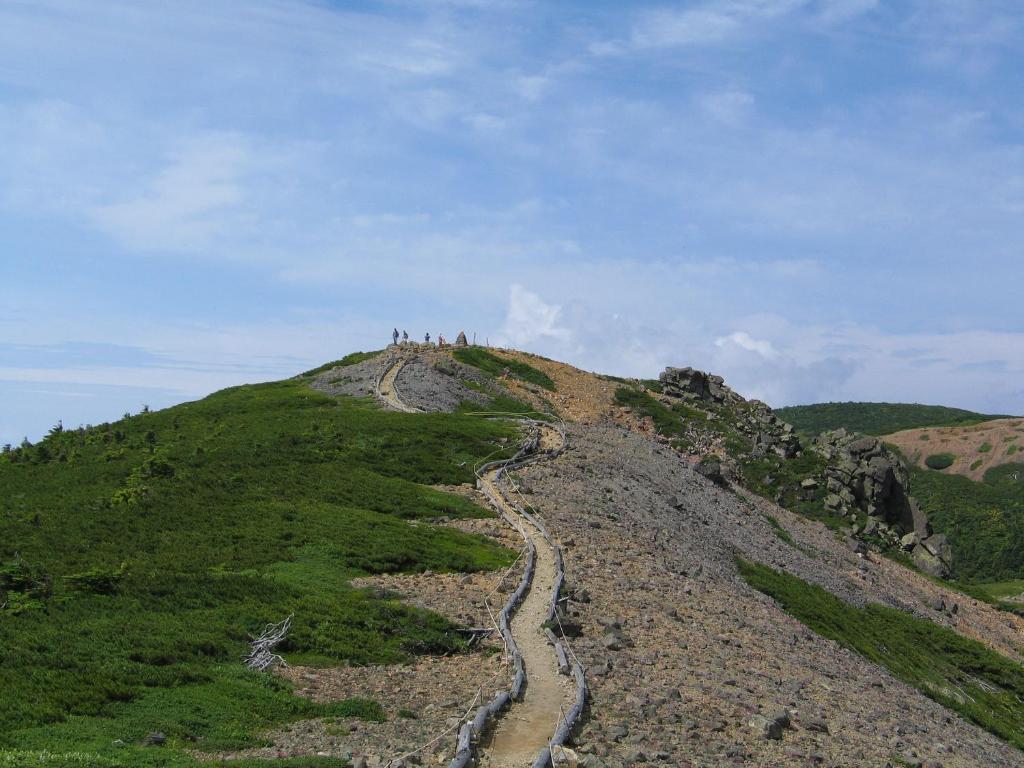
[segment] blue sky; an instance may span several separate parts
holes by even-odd
[[[7,0],[0,10],[0,442],[38,437],[59,418],[71,426],[193,398],[229,384],[282,377],[353,350],[381,347],[394,324],[415,335],[466,332],[615,374],[654,376],[664,365],[693,365],[721,373],[740,391],[777,405],[833,399],[909,400],[1024,413],[1024,10],[1016,0],[714,0],[677,4],[444,0],[372,2]]]

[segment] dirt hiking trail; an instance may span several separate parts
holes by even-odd
[[[498,480],[501,469],[493,469],[479,477],[485,493],[500,504],[508,518],[518,522],[521,533],[532,542],[536,550],[535,571],[528,591],[511,619],[510,628],[523,660],[527,680],[522,699],[513,703],[497,722],[490,735],[481,746],[479,765],[486,768],[519,768],[533,765],[540,752],[547,747],[564,711],[572,701],[572,690],[567,678],[559,674],[555,649],[547,640],[543,626],[549,615],[550,599],[557,573],[555,552],[540,530],[519,512]],[[396,410],[412,414],[420,410],[403,402],[395,382],[406,360],[400,358],[391,362],[381,377],[377,389],[380,399]],[[563,448],[563,439],[557,430],[541,426],[540,431],[540,451]]]
[[[543,633],[543,624],[548,619],[549,599],[556,577],[555,555],[549,543],[534,525],[519,515],[514,505],[508,502],[504,493],[495,480],[497,470],[484,474],[482,481],[493,496],[501,502],[505,512],[521,523],[522,529],[536,548],[535,570],[529,591],[511,620],[511,631],[522,656],[527,677],[524,699],[515,705],[498,721],[489,744],[483,747],[480,765],[492,768],[509,768],[532,765],[535,758],[547,745],[559,721],[561,710],[571,695],[566,679],[558,673],[555,652]],[[561,447],[561,437],[554,429],[542,429],[542,449]]]

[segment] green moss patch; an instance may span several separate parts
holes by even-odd
[[[761,565],[739,560],[738,565],[741,575],[751,586],[775,599],[785,611],[819,634],[830,639],[887,669],[895,676],[946,707],[1018,748],[1024,748],[1024,671],[1021,666],[975,641],[963,637],[948,629],[898,610],[877,604],[859,608],[849,605],[825,590],[788,574]]]
[[[292,632],[278,650],[291,662],[338,665],[400,662],[419,654],[459,653],[467,646],[448,620],[380,593],[350,587],[353,576],[389,572],[489,570],[508,566],[515,554],[486,539],[433,522],[492,514],[467,500],[428,486],[472,482],[472,466],[483,457],[507,455],[516,444],[517,430],[507,423],[456,414],[400,414],[381,410],[370,400],[329,397],[296,380],[224,390],[197,402],[84,430],[55,430],[43,442],[0,455],[0,644],[0,749],[88,755],[81,764],[71,757],[48,757],[43,765],[193,765],[183,749],[221,750],[258,745],[265,729],[301,718],[325,716],[380,717],[380,709],[370,701],[320,705],[295,696],[283,681],[242,668],[250,634],[293,614]],[[163,731],[170,739],[166,748],[140,748],[136,743],[151,731]]]
[[[956,461],[956,455],[949,453],[938,453],[929,455],[925,460],[925,465],[932,470],[943,470],[949,468]]]
[[[550,391],[555,391],[555,385],[553,381],[548,375],[536,368],[525,363],[500,357],[479,347],[463,347],[454,349],[453,355],[458,361],[476,368],[493,376],[500,376],[507,372],[514,377],[522,381],[531,383]]]

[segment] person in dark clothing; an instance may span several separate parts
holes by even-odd
[[[393,344],[397,345],[399,337],[399,332],[396,327],[393,331]]]
[[[425,343],[429,344],[431,336],[430,335],[428,331],[425,335]]]

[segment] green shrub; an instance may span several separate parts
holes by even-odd
[[[337,367],[343,367],[357,364],[381,354],[382,350],[366,352],[354,352],[347,355],[341,359],[329,362],[304,372],[300,375],[305,378],[310,378]]]
[[[496,377],[503,375],[506,371],[517,379],[534,384],[550,391],[555,391],[555,383],[547,374],[528,364],[498,356],[479,347],[461,347],[454,349],[453,356],[461,363],[475,367],[484,372]]]
[[[385,572],[489,570],[508,566],[515,554],[489,540],[433,521],[491,515],[469,500],[431,487],[472,482],[474,464],[486,455],[504,456],[517,445],[518,430],[507,423],[454,414],[403,414],[384,411],[369,399],[328,397],[297,380],[232,388],[194,402],[87,430],[65,430],[45,438],[51,455],[76,455],[74,463],[0,462],[0,604],[8,605],[0,619],[0,755],[40,751],[88,754],[83,765],[195,766],[188,752],[199,738],[205,751],[232,750],[259,745],[266,729],[309,716],[383,716],[375,703],[319,704],[297,697],[280,678],[248,672],[241,666],[252,633],[293,613],[292,631],[279,650],[291,662],[324,665],[404,662],[416,654],[463,652],[467,645],[447,619],[348,583],[356,576]],[[153,729],[168,734],[167,749],[134,748]],[[43,765],[75,764],[54,758]],[[111,440],[122,450],[110,455]]]
[[[779,417],[793,425],[800,432],[812,435],[842,427],[852,431],[879,436],[913,428],[947,426],[963,426],[980,423],[1006,416],[980,414],[960,409],[916,404],[841,402],[787,407],[776,410]]]
[[[959,475],[932,471],[910,466],[910,492],[920,503],[935,531],[946,534],[955,554],[953,567],[955,578],[971,581],[1000,581],[1024,577],[1024,482],[1012,482],[1013,464],[988,469],[983,483]]]
[[[988,442],[984,442],[978,449],[978,453],[989,453],[992,449],[992,445]]]
[[[70,588],[83,592],[98,594],[110,595],[115,593],[125,573],[127,563],[123,563],[116,569],[110,569],[94,568],[84,572],[64,576],[63,579]]]
[[[627,387],[618,387],[615,392],[614,401],[617,405],[628,407],[642,417],[648,417],[652,419],[658,434],[678,437],[684,435],[683,422],[679,415],[646,392]]]
[[[925,465],[931,469],[936,470],[942,470],[952,466],[956,459],[956,455],[949,453],[940,453],[929,455],[925,460]]]
[[[762,565],[738,560],[739,571],[748,584],[776,600],[782,609],[818,633],[861,655],[869,661],[886,668],[895,676],[951,710],[1017,747],[1024,750],[1024,668],[979,643],[929,621],[890,607],[874,604],[859,608],[849,605],[825,590],[793,576]]]
[[[971,472],[977,469],[982,465],[983,461],[984,460],[978,459],[971,463],[970,468]]]

